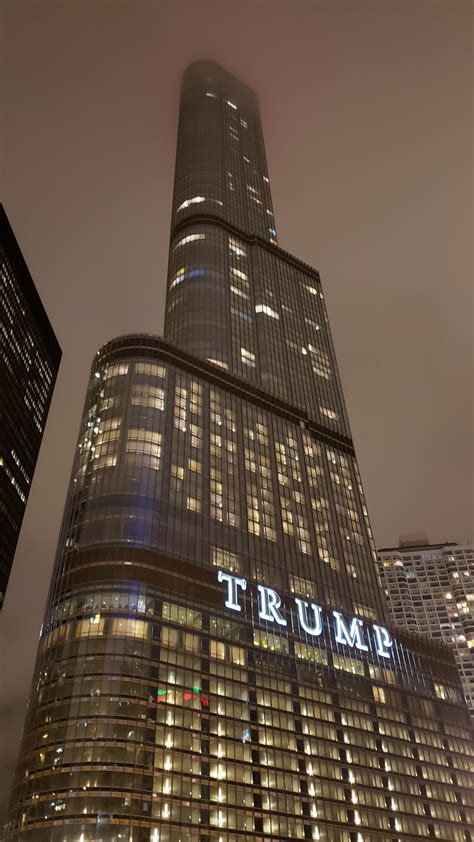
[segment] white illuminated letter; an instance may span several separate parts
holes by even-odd
[[[350,628],[348,628],[344,619],[340,612],[332,611],[335,621],[335,638],[337,643],[347,645],[358,648],[359,650],[368,651],[368,645],[363,642],[362,635],[362,631],[363,621],[355,617],[351,620]]]
[[[264,620],[271,622],[275,621],[282,626],[286,626],[287,622],[278,610],[281,605],[281,599],[275,590],[264,586],[258,585],[259,599],[259,617]]]
[[[298,619],[300,624],[306,633],[315,636],[321,635],[322,629],[322,608],[319,606],[312,603],[310,604],[298,598],[295,598],[295,602],[297,606],[298,614]],[[307,621],[307,616],[306,614],[308,607],[312,610],[314,618],[314,625],[310,626]]]
[[[241,607],[238,603],[238,589],[245,591],[247,586],[247,582],[245,579],[236,577],[219,569],[218,574],[218,582],[227,582],[227,598],[225,602],[225,606],[230,609],[241,612]]]
[[[379,656],[387,658],[391,657],[389,650],[393,645],[393,640],[386,628],[375,624],[372,625],[376,640],[376,649]]]

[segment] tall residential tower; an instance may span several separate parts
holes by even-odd
[[[408,631],[444,642],[453,650],[462,681],[467,704],[474,716],[474,545],[459,546],[455,543],[431,544],[425,536],[416,541],[411,540],[401,541],[399,548],[382,548],[378,554],[379,569],[392,623]]]
[[[61,358],[61,350],[2,205],[0,205],[0,610],[3,603],[27,501]]]
[[[452,659],[444,647],[394,633],[385,626],[383,594],[378,584],[375,554],[337,369],[319,274],[278,247],[256,95],[214,63],[198,62],[187,70],[183,79],[171,232],[165,339],[144,335],[120,337],[100,349],[93,363],[8,819],[7,839],[40,842],[231,842],[302,839],[336,842],[391,842],[429,838],[471,842],[470,722]]]

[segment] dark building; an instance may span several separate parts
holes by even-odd
[[[0,609],[3,603],[40,446],[61,358],[61,350],[4,210],[0,204],[0,455]]]
[[[214,64],[202,61],[189,67],[183,82],[171,238],[165,339],[145,335],[123,336],[102,347],[93,363],[6,829],[6,839],[41,842],[199,842],[228,842],[305,839],[333,842],[395,842],[429,838],[470,842],[472,822],[471,729],[452,655],[445,647],[387,629],[371,534],[342,395],[318,272],[277,248],[258,106],[251,91]]]

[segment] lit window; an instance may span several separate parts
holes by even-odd
[[[227,105],[231,107],[233,110],[237,110],[237,106],[233,103],[230,101],[226,101]]]
[[[313,287],[306,285],[305,284],[305,289],[311,294],[313,295],[317,295],[317,290]]]
[[[361,662],[350,658],[345,656],[333,654],[333,662],[334,668],[340,670],[348,672],[353,674],[364,675],[364,664]]]
[[[241,358],[243,363],[251,367],[255,368],[256,364],[255,361],[255,356],[256,355],[244,348],[241,348]]]
[[[200,512],[201,508],[201,504],[199,500],[197,498],[189,497],[188,495],[187,500],[187,509],[190,511],[196,512]]]
[[[131,429],[128,434],[126,449],[127,454],[134,454],[136,458],[132,461],[137,461],[158,471],[160,467],[161,447],[161,433],[140,429]],[[137,459],[137,456],[142,458]]]
[[[128,373],[128,364],[114,364],[116,365],[109,366],[104,374],[104,378],[105,380],[113,377],[117,375],[124,375]]]
[[[255,313],[262,313],[271,317],[272,318],[279,320],[280,317],[279,314],[267,305],[263,304],[259,304],[255,306]]]
[[[292,593],[297,593],[306,597],[315,598],[316,594],[315,589],[313,583],[303,578],[292,575],[289,576],[290,589]]]
[[[232,266],[230,272],[240,279],[244,281],[248,281],[248,277],[246,274]]]
[[[325,665],[327,665],[328,661],[327,653],[313,646],[305,644],[295,641],[294,646],[296,658],[314,662]]]
[[[320,407],[321,414],[334,421],[338,419],[338,417],[337,413],[330,409],[326,407],[320,406],[319,409]]]
[[[176,274],[173,279],[170,285],[170,289],[172,289],[180,283],[185,280],[196,277],[203,277],[206,273],[204,269],[194,269],[187,271],[182,267]]]
[[[126,618],[113,618],[111,624],[111,629],[110,634],[118,636],[147,639],[150,635],[150,624],[144,620],[138,620]]]
[[[277,635],[258,630],[254,630],[253,635],[253,641],[255,646],[272,651],[288,654],[289,650],[289,644],[287,638]]]
[[[236,555],[230,551],[215,547],[212,550],[212,565],[233,573],[235,572],[239,573],[241,569],[240,561]]]
[[[228,369],[228,365],[225,361],[218,360],[211,358],[207,358],[207,361],[211,363],[224,369]]]
[[[241,243],[230,236],[228,242],[229,250],[235,254],[239,257],[246,256],[246,252],[243,248]]]
[[[246,293],[232,285],[230,287],[231,292],[237,296],[248,300],[248,296]]]
[[[132,397],[132,405],[138,405],[163,410],[164,408],[164,390],[160,388],[146,385],[148,386],[134,386]]]
[[[163,619],[182,625],[190,626],[196,629],[202,629],[202,614],[191,609],[171,603],[163,602],[162,609],[162,613]]]
[[[386,703],[386,694],[383,688],[376,685],[372,685],[372,690],[375,701],[377,701],[381,703]]]
[[[173,250],[174,250],[191,242],[205,240],[207,235],[200,233],[202,234],[192,234],[187,236],[183,238],[174,246]]]
[[[190,205],[204,202],[206,200],[205,197],[199,196],[186,200],[177,208],[177,212],[181,211],[181,210],[186,208]]]
[[[135,371],[137,374],[141,374],[160,377],[160,378],[164,378],[166,374],[166,368],[160,365],[153,363],[138,363],[138,361],[135,365]]]

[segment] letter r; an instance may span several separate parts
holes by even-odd
[[[258,596],[259,618],[271,622],[275,621],[282,626],[286,626],[287,622],[284,617],[280,614],[279,609],[281,605],[281,599],[277,592],[271,588],[260,585],[258,585]]]

